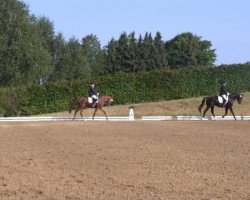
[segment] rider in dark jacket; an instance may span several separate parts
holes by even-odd
[[[219,95],[223,98],[223,106],[225,106],[228,100],[228,92],[226,86],[227,83],[224,81],[223,80]]]
[[[96,107],[95,106],[98,101],[98,95],[99,95],[96,91],[94,82],[91,82],[90,86],[89,87],[89,98],[90,96],[93,100],[92,107]]]

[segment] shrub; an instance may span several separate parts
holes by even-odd
[[[116,104],[122,104],[137,103],[153,101],[167,100],[212,95],[217,95],[220,87],[219,82],[222,80],[227,80],[229,91],[234,92],[241,92],[250,91],[250,64],[249,64],[227,65],[221,66],[214,68],[204,68],[169,70],[147,72],[143,72],[132,74],[120,73],[113,76],[110,75],[99,77],[96,82],[96,86],[101,95],[108,94],[113,95]],[[72,81],[74,82],[62,81],[64,82],[51,83],[41,86],[31,86],[16,88],[0,89],[0,98],[1,102],[0,107],[0,114],[5,116],[18,115],[28,115],[63,111],[68,109],[68,105],[69,101],[74,99],[79,96],[87,96],[88,94],[89,81]]]

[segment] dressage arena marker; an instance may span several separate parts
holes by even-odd
[[[134,121],[135,117],[134,119],[134,110],[131,106],[129,109],[129,117],[130,121]]]
[[[172,120],[172,116],[143,116],[142,115],[141,120],[148,121],[167,121]]]
[[[243,116],[243,120],[250,120],[250,116]]]
[[[232,116],[225,116],[223,119],[222,116],[214,116],[216,117],[211,116],[211,119],[214,120],[218,120],[219,122],[219,120],[223,121],[230,120],[235,120],[235,118]],[[240,116],[234,116],[236,117],[236,120],[242,120],[242,117]]]
[[[203,118],[202,116],[177,116],[177,120],[189,120],[193,121],[204,120],[208,120],[208,117],[207,116]]]

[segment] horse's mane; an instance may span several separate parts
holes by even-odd
[[[110,94],[106,95],[99,96],[102,97],[108,97],[112,98],[112,95],[108,95]]]
[[[234,97],[240,95],[240,93],[236,92],[232,93],[228,96]]]

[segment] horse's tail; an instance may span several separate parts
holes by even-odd
[[[201,104],[199,105],[198,109],[201,114],[202,107],[203,107],[205,102],[207,98],[208,97],[204,97]]]
[[[73,103],[72,100],[69,104],[69,108],[68,111],[70,115],[73,109]]]
[[[75,110],[77,98],[73,99],[75,100],[69,102],[69,108],[68,111],[70,115],[73,109],[74,110]]]

